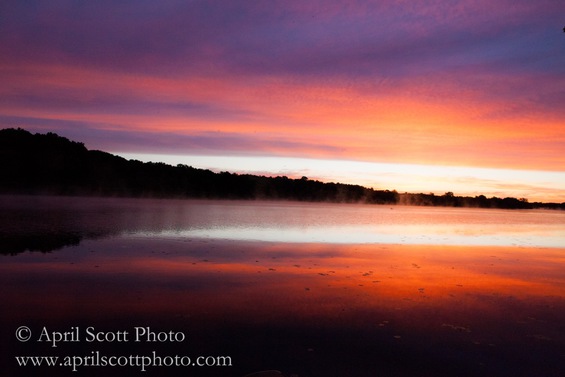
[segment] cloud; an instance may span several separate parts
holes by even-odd
[[[402,1],[349,2],[335,1],[167,1],[79,2],[56,0],[48,2],[4,1],[0,6],[0,127],[24,126],[34,130],[57,131],[96,148],[116,151],[175,153],[188,150],[221,155],[276,155],[405,163],[563,170],[565,77],[561,3],[557,1]]]
[[[217,153],[241,153],[242,149],[255,147],[264,152],[269,149],[261,147],[266,140],[280,140],[280,143],[268,143],[276,153],[295,154],[328,158],[345,157],[370,161],[388,161],[510,167],[558,169],[564,165],[562,154],[563,128],[559,111],[543,113],[526,100],[515,105],[498,98],[485,102],[476,89],[461,90],[457,81],[424,79],[384,80],[376,93],[372,84],[354,85],[346,81],[304,83],[299,80],[284,80],[270,77],[261,79],[197,77],[187,80],[150,76],[141,76],[63,66],[30,65],[20,72],[16,67],[5,69],[6,79],[0,91],[0,112],[5,118],[4,126],[14,126],[8,119],[36,119],[32,124],[36,128],[40,118],[52,127],[57,122],[79,125],[76,132],[78,141],[89,137],[85,128],[131,133],[132,145],[137,133],[188,135],[246,135],[240,139],[256,140],[255,143],[217,143]],[[182,149],[185,139],[177,138],[177,149]],[[211,136],[206,138],[210,151],[214,144],[210,142]],[[139,143],[139,150],[149,147],[144,143]],[[84,136],[80,136],[80,127],[85,127]],[[527,89],[526,81],[519,85]]]
[[[504,59],[506,67],[521,66],[524,62],[514,58],[525,54],[524,47],[542,52],[544,44],[534,43],[522,44],[524,38],[531,42],[549,27],[542,23],[558,9],[556,2],[457,2],[437,1],[416,5],[412,2],[347,3],[330,1],[309,2],[308,6],[296,1],[257,2],[241,1],[220,2],[198,1],[189,2],[163,1],[158,3],[142,1],[114,3],[105,1],[82,3],[63,1],[52,1],[48,3],[8,2],[2,11],[6,15],[1,27],[4,57],[38,60],[48,63],[61,62],[74,65],[143,73],[185,75],[197,72],[208,74],[233,74],[318,75],[325,76],[416,75],[439,69]]]

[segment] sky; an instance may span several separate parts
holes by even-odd
[[[0,128],[20,127],[33,132],[52,132],[100,150],[143,161],[158,161],[223,171],[335,181],[403,192],[524,197],[532,201],[565,202],[565,4],[562,0],[518,1],[321,1],[179,1],[21,1],[9,0],[0,2]]]

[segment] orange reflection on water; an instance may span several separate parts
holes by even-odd
[[[73,253],[59,252],[52,255],[28,255],[15,258],[6,257],[1,265],[4,286],[10,287],[3,295],[13,306],[18,315],[29,315],[29,308],[39,308],[53,316],[91,315],[127,311],[145,315],[151,313],[173,313],[189,316],[223,317],[228,313],[257,320],[279,318],[330,318],[358,311],[392,311],[402,309],[435,308],[449,313],[455,306],[479,306],[485,308],[494,298],[511,298],[524,301],[553,298],[562,304],[565,296],[565,252],[561,249],[381,245],[279,244],[217,241],[190,243],[167,240],[138,240],[131,242],[131,251],[111,250],[115,245],[110,241],[102,241],[101,252],[86,252],[77,260],[80,250]],[[37,259],[42,261],[31,263],[29,259]],[[29,283],[30,275],[35,283]]]
[[[16,343],[13,339],[14,330],[25,323],[35,334],[43,325],[64,332],[72,326],[92,326],[105,331],[142,326],[163,330],[185,331],[190,337],[191,352],[202,352],[204,345],[213,352],[224,350],[242,363],[241,374],[274,366],[257,363],[259,353],[268,359],[281,349],[279,360],[293,370],[304,370],[313,365],[321,371],[314,375],[325,375],[341,364],[342,371],[358,369],[353,375],[377,375],[383,368],[406,369],[405,377],[420,369],[424,358],[430,375],[459,375],[456,370],[472,368],[475,375],[495,375],[501,367],[515,375],[524,369],[545,375],[559,368],[565,343],[562,321],[565,310],[565,250],[552,248],[414,246],[402,245],[349,245],[242,242],[216,240],[137,238],[133,236],[90,241],[48,254],[28,253],[2,257],[0,268],[1,299],[9,310],[0,311],[2,337],[12,341],[4,351],[23,353],[31,345]],[[72,345],[61,345],[61,351],[67,352]],[[43,352],[43,344],[35,344]]]

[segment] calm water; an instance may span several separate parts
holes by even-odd
[[[3,209],[2,234],[20,242],[22,250],[34,250],[34,245],[25,245],[37,237],[57,239],[67,236],[70,240],[123,236],[133,236],[168,239],[217,239],[290,243],[373,244],[459,245],[542,247],[560,248],[565,246],[565,212],[542,210],[494,210],[457,208],[360,205],[280,202],[196,201],[113,199],[0,197],[0,205]],[[7,249],[2,252],[19,251]]]
[[[2,368],[12,375],[120,375],[141,373],[145,375],[239,376],[261,370],[278,369],[288,376],[562,376],[565,359],[565,212],[556,211],[525,211],[295,203],[17,197],[0,197],[0,259]],[[89,355],[97,351],[110,355],[150,354],[154,351],[163,355],[227,355],[233,359],[232,367],[155,367],[143,373],[136,367],[82,367],[73,374],[68,367],[18,367],[15,355]],[[185,333],[184,342],[86,342],[85,331],[90,326],[109,333],[147,326],[156,331]],[[36,340],[44,327],[52,331],[81,330],[81,339],[75,342],[60,342],[57,347]],[[14,335],[18,326],[28,326],[33,335],[28,342],[19,342]]]

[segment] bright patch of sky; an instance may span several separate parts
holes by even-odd
[[[358,184],[376,189],[396,190],[400,192],[421,192],[441,195],[450,190],[457,195],[475,195],[525,197],[532,201],[559,201],[565,191],[565,172],[559,172],[448,166],[365,162],[361,161],[294,158],[283,157],[209,156],[149,154],[120,153],[124,158],[145,161],[162,162],[172,165],[183,164],[216,172],[225,171],[241,174],[251,174],[271,176],[287,176],[291,178],[300,178],[305,176],[313,180]],[[539,197],[532,197],[531,192],[539,192]]]

